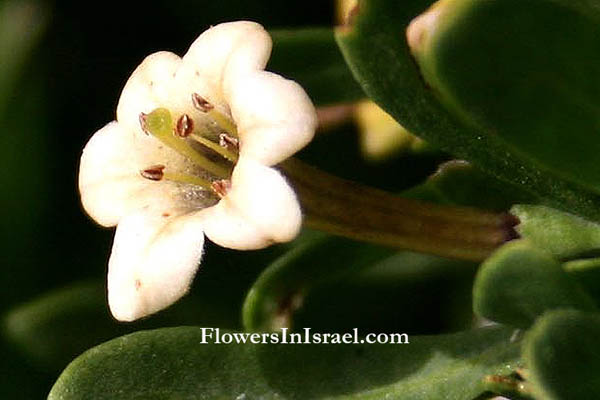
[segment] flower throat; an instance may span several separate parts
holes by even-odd
[[[174,119],[170,111],[165,108],[158,108],[147,114],[141,113],[139,117],[142,129],[145,133],[153,136],[169,147],[188,159],[206,173],[206,178],[195,175],[167,170],[165,165],[159,164],[150,166],[139,172],[144,178],[155,181],[166,180],[198,186],[210,191],[222,198],[231,186],[230,179],[233,168],[238,159],[239,150],[237,129],[234,123],[225,115],[217,111],[212,104],[196,93],[192,93],[191,100],[194,108],[203,113],[222,131],[218,137],[218,143],[208,138],[199,130],[191,116],[185,113]]]

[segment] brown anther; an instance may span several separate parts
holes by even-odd
[[[154,165],[148,168],[141,171],[140,172],[140,173],[144,178],[155,181],[159,181],[163,178],[164,174],[163,169],[164,171],[165,167],[166,166],[158,164],[160,165]]]
[[[192,98],[193,106],[197,109],[205,113],[210,111],[214,109],[214,105],[198,94],[196,93],[192,93]]]
[[[182,114],[178,119],[175,126],[174,130],[174,134],[182,138],[188,137],[193,132],[194,128],[194,121],[186,114]]]
[[[139,290],[141,288],[142,284],[140,280],[138,279],[136,279],[134,283],[136,291],[137,290]]]
[[[142,112],[139,115],[138,119],[139,119],[140,126],[143,132],[147,135],[149,135],[149,133],[147,129],[147,114],[146,114]]]
[[[217,180],[212,182],[211,186],[214,192],[221,198],[223,198],[228,192],[231,188],[231,181],[226,179],[222,179],[224,180]]]
[[[221,147],[234,149],[237,150],[239,149],[239,143],[238,139],[235,138],[228,135],[228,134],[223,133],[219,135],[219,144]]]
[[[165,213],[167,212],[163,213],[162,212],[162,217],[166,218],[169,217],[170,217],[170,213]]]

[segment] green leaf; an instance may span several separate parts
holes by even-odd
[[[529,372],[528,380],[531,384],[533,392],[536,398],[552,400],[583,400],[600,398],[600,345],[598,341],[600,334],[600,315],[570,310],[571,311],[556,311],[548,314],[539,319],[527,335],[523,345],[523,357]]]
[[[453,204],[469,206],[498,211],[507,211],[514,203],[536,202],[538,199],[514,186],[497,180],[466,161],[458,160],[451,160],[440,165],[437,171],[422,184],[407,191],[403,195],[448,204]]]
[[[262,273],[249,292],[243,308],[244,328],[250,331],[278,331],[281,327],[292,328],[298,332],[307,327],[329,332],[347,332],[354,328],[391,332],[403,329],[413,333],[428,333],[464,329],[472,321],[471,304],[471,288],[475,264],[415,253],[403,252],[396,253],[392,250],[339,238],[319,237],[293,249],[278,259]],[[423,318],[424,313],[430,317]]]
[[[284,254],[263,272],[248,293],[243,308],[243,320],[245,329],[249,331],[262,331],[266,332],[277,331],[282,327],[291,327],[293,314],[300,307],[308,293],[313,287],[326,280],[332,280],[369,266],[375,262],[393,254],[393,250],[379,247],[374,245],[360,244],[350,240],[317,234],[314,238],[305,242]]]
[[[570,261],[563,264],[563,269],[578,282],[595,301],[597,305],[600,305],[600,258],[593,258],[591,259],[586,259]]]
[[[598,111],[600,104],[600,64],[589,56],[600,52],[600,13],[596,2],[561,0],[442,0],[433,7],[426,22],[415,23],[410,32],[415,34],[415,39],[411,46],[424,78],[445,105],[464,122],[477,130],[498,136],[512,148],[539,165],[541,170],[549,170],[567,180],[579,183],[598,193],[600,192],[600,173],[595,160],[600,150],[600,140],[596,139],[600,120]]]
[[[284,30],[275,30],[270,32],[274,41],[272,55],[269,64],[268,69],[283,75],[298,82],[307,92],[315,104],[320,105],[356,101],[365,98],[364,93],[353,77],[345,62],[335,41],[332,28],[307,28],[306,29]]]
[[[298,330],[309,327],[323,331],[346,332],[356,327],[364,331],[393,332],[402,331],[411,334],[432,334],[467,329],[472,326],[473,317],[472,306],[472,284],[478,264],[411,252],[398,252],[357,271],[337,278],[314,283],[305,297],[301,307],[293,314],[293,326]]]
[[[487,328],[442,336],[410,337],[410,344],[369,345],[365,344],[346,345],[334,344],[307,345],[244,344],[213,344],[209,338],[203,345],[203,328],[179,327],[140,332],[119,338],[89,350],[69,365],[55,384],[49,396],[49,400],[90,399],[156,399],[160,398],[221,399],[303,399],[334,398],[379,399],[384,398],[461,400],[475,397],[485,390],[483,378],[488,374],[509,374],[515,367],[520,343],[510,343],[510,331],[504,328]]]
[[[367,94],[410,131],[442,149],[450,152],[458,158],[470,161],[487,173],[503,181],[508,181],[537,198],[544,204],[596,219],[600,219],[600,198],[598,194],[583,188],[575,183],[541,169],[538,163],[521,152],[517,151],[502,138],[492,132],[465,125],[443,107],[432,90],[425,84],[419,70],[410,53],[405,37],[405,31],[410,21],[426,10],[434,2],[430,0],[407,0],[400,3],[395,0],[368,0],[360,3],[360,8],[350,27],[345,27],[335,32],[338,43],[353,73]],[[510,21],[505,21],[506,26],[518,23],[512,16]],[[487,52],[478,55],[483,58],[488,57]],[[507,2],[487,1],[502,4]],[[503,40],[503,46],[510,42]],[[462,52],[456,55],[462,57]]]
[[[520,223],[516,228],[517,232],[538,248],[548,251],[555,257],[560,259],[571,258],[600,251],[600,224],[588,221],[575,215],[553,209],[548,207],[540,206],[519,204],[514,206],[510,211],[520,219]]]
[[[584,310],[595,310],[596,306],[593,301],[562,268],[562,266],[548,254],[532,246],[525,241],[515,241],[507,244],[494,253],[481,267],[477,275],[473,289],[474,297],[474,310],[478,314],[494,321],[522,328],[530,326],[535,319],[547,311],[559,308],[572,308]]]

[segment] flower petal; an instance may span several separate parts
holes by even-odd
[[[161,182],[149,181],[140,175],[140,169],[151,165],[156,160],[149,158],[143,167],[136,158],[135,144],[132,135],[116,122],[112,122],[94,134],[84,149],[81,158],[79,176],[79,187],[83,207],[90,216],[100,224],[104,226],[115,226],[122,217],[139,209],[150,209],[157,213],[181,207],[178,194],[180,190],[177,186],[168,182]]]
[[[124,218],[118,226],[109,263],[108,280],[108,298],[111,311],[115,318],[122,321],[131,321],[156,312],[169,306],[185,294],[188,290],[201,259],[204,237],[200,220],[183,216],[167,218],[149,213],[139,213]]]
[[[226,196],[216,205],[199,212],[197,217],[202,219],[206,235],[212,241],[224,247],[242,250],[263,248],[275,242],[284,242],[292,240],[298,233],[301,226],[302,217],[299,205],[293,190],[279,172],[274,169],[262,165],[252,160],[240,158],[232,176],[232,186]]]
[[[174,98],[182,97],[177,93],[179,88],[174,83],[174,77],[181,63],[181,58],[175,54],[164,51],[148,55],[131,75],[123,89],[117,108],[117,120],[129,130],[140,136],[145,136],[139,122],[139,116],[141,112],[148,113],[159,107],[169,107]]]
[[[243,75],[230,76],[226,78],[231,89],[227,94],[232,115],[237,124],[240,140],[240,150],[243,155],[254,159],[268,165],[273,165],[284,160],[302,148],[312,140],[317,124],[316,112],[310,99],[301,87],[295,82],[266,71],[262,71]]]
[[[236,21],[217,25],[203,32],[193,43],[183,59],[183,67],[181,73],[188,76],[195,75],[212,84],[211,92],[215,94],[223,92],[224,77],[230,75],[237,75],[251,71],[264,69],[271,53],[272,43],[270,36],[260,24],[248,21]],[[210,97],[210,93],[197,92],[201,95]],[[213,101],[222,101],[222,99],[209,99]]]

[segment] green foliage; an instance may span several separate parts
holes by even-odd
[[[524,205],[520,204],[512,207],[511,212],[521,220],[517,228],[520,235],[539,248],[549,252],[554,256],[561,259],[565,259],[592,254],[600,249],[600,225],[571,214],[542,206]]]
[[[266,332],[277,331],[282,327],[291,327],[293,314],[300,306],[313,287],[326,280],[332,280],[370,266],[375,262],[391,254],[391,250],[383,249],[376,246],[360,245],[352,241],[319,235],[297,246],[282,256],[263,272],[250,290],[246,298],[243,309],[243,319],[245,329],[251,331],[262,331]]]
[[[569,275],[576,279],[579,283],[594,300],[600,305],[600,259],[596,258],[592,258],[590,259],[583,259],[570,261],[563,264],[564,270],[569,273]]]
[[[600,334],[600,314],[585,313],[580,311],[571,310],[551,312],[539,319],[528,334],[523,345],[523,356],[529,370],[529,378],[535,398],[554,400],[579,400],[600,398],[600,347],[598,343],[598,338]]]
[[[2,324],[0,398],[43,397],[61,371],[49,399],[259,398],[298,399],[484,399],[499,393],[513,399],[599,399],[600,271],[600,170],[596,166],[599,98],[600,2],[596,0],[442,0],[440,22],[409,49],[406,39],[407,25],[435,2],[431,0],[363,0],[347,27],[330,28],[332,5],[227,1],[200,5],[186,0],[153,3],[153,7],[127,9],[122,3],[88,3],[82,6],[55,4],[53,13],[41,3],[13,0],[0,3],[0,121],[4,132],[0,146],[5,215],[3,219]],[[306,231],[291,244],[254,252],[233,252],[210,245],[189,295],[169,309],[131,325],[115,322],[107,310],[104,277],[112,233],[99,231],[82,214],[75,188],[78,156],[89,135],[114,116],[114,102],[127,76],[145,55],[163,48],[180,53],[203,28],[234,17],[261,21],[273,35],[273,55],[267,68],[302,84],[317,106],[344,103],[370,97],[411,131],[447,153],[405,155],[376,166],[363,161],[348,123],[340,131],[319,135],[301,157],[347,178],[429,201],[511,212],[521,220],[517,229],[523,240],[504,245],[481,265],[408,252],[404,252]],[[230,333],[273,332],[282,327],[317,332],[347,332],[356,327],[363,333],[409,333],[410,343],[401,345],[268,345],[202,343],[202,326]],[[473,311],[501,326],[473,329]]]
[[[487,174],[468,162],[459,160],[453,160],[441,164],[436,172],[432,175],[422,184],[412,188],[403,194],[408,196],[441,203],[462,205],[497,211],[504,211],[510,208],[514,203],[537,202],[539,199],[515,186],[502,182]]]
[[[472,316],[469,308],[471,300],[470,287],[474,272],[474,264],[461,261],[450,260],[428,255],[406,252],[394,253],[392,250],[339,238],[318,236],[304,242],[290,250],[265,269],[249,291],[243,309],[244,328],[248,331],[278,331],[281,326],[299,331],[307,327],[322,332],[347,332],[356,327],[362,331],[395,332],[402,330],[412,333],[421,333],[463,329],[469,326]]]
[[[590,55],[600,52],[600,14],[594,2],[577,1],[517,0],[490,1],[484,0],[442,0],[436,6],[435,29],[424,28],[418,44],[411,46],[424,79],[444,105],[469,126],[485,135],[493,135],[505,143],[507,151],[527,158],[542,171],[546,171],[586,187],[596,193],[600,193],[600,171],[596,166],[595,159],[600,150],[600,140],[595,140],[600,120],[597,113],[600,97],[600,64],[590,61]]]
[[[414,399],[472,399],[484,391],[483,377],[489,374],[511,373],[518,350],[518,343],[509,343],[510,332],[501,328],[475,330],[457,334],[410,338],[410,344],[368,345],[298,345],[214,344],[208,339],[204,345],[202,328],[181,327],[134,333],[111,341],[88,351],[70,364],[52,389],[49,399],[111,399],[188,398],[201,399],[230,398],[265,398],[314,399],[318,398],[371,399],[391,398]]]
[[[484,317],[494,321],[521,328],[527,328],[540,316],[547,311],[562,308],[571,308],[583,310],[596,310],[596,305],[593,301],[562,268],[559,262],[555,261],[549,254],[537,249],[526,242],[518,241],[505,245],[484,262],[479,271],[474,284],[474,311]]]
[[[570,174],[568,178],[540,167],[539,163],[530,155],[508,143],[505,138],[496,134],[503,126],[477,126],[461,123],[457,114],[445,108],[432,88],[426,84],[406,42],[406,29],[411,20],[426,10],[433,2],[429,0],[410,0],[400,3],[390,0],[372,0],[361,2],[360,9],[351,26],[338,29],[336,37],[349,66],[367,94],[411,132],[458,157],[472,162],[488,174],[517,186],[539,199],[541,203],[596,219],[600,218],[599,195],[576,183]],[[509,39],[503,36],[505,29],[487,30],[486,24],[477,25],[481,38],[476,43],[485,42],[486,34],[501,37],[502,43],[517,43],[523,41],[518,28],[531,19],[513,18],[513,14],[529,7],[522,7],[513,2],[485,1],[453,1],[450,5],[469,6],[481,3],[494,5],[503,9],[497,13],[502,26],[515,26],[516,33]],[[481,64],[489,57],[487,48],[482,44],[473,55],[466,52],[475,50],[466,46],[467,40],[460,43],[464,46],[452,48],[454,59],[478,60]],[[481,76],[497,76],[496,69],[509,63],[505,60],[518,60],[519,53],[509,54],[512,47],[504,45],[504,55],[507,59],[497,63],[494,69],[472,71],[468,78],[469,82]],[[542,50],[548,44],[541,24],[537,36],[533,39]],[[505,110],[496,106],[492,96],[485,102],[476,106],[496,110],[500,114]],[[575,140],[580,147],[587,147],[589,135],[579,131]],[[554,34],[569,37],[570,33],[569,27],[561,24],[558,31],[555,26],[551,25]],[[525,90],[535,90],[536,79],[525,80]],[[569,65],[585,68],[577,72],[586,77],[585,66],[590,64],[583,61]],[[520,88],[505,78],[497,86]],[[526,109],[531,103],[511,105],[515,109]],[[569,41],[560,41],[557,46],[571,45]],[[460,24],[466,28],[473,21],[467,20]],[[563,54],[559,48],[553,48],[554,54]],[[542,147],[547,143],[538,141],[534,142]],[[540,1],[549,4],[555,1]],[[454,42],[448,40],[448,47]],[[553,110],[550,114],[560,114]],[[587,158],[590,162],[595,158]],[[572,137],[565,134],[564,138]]]

